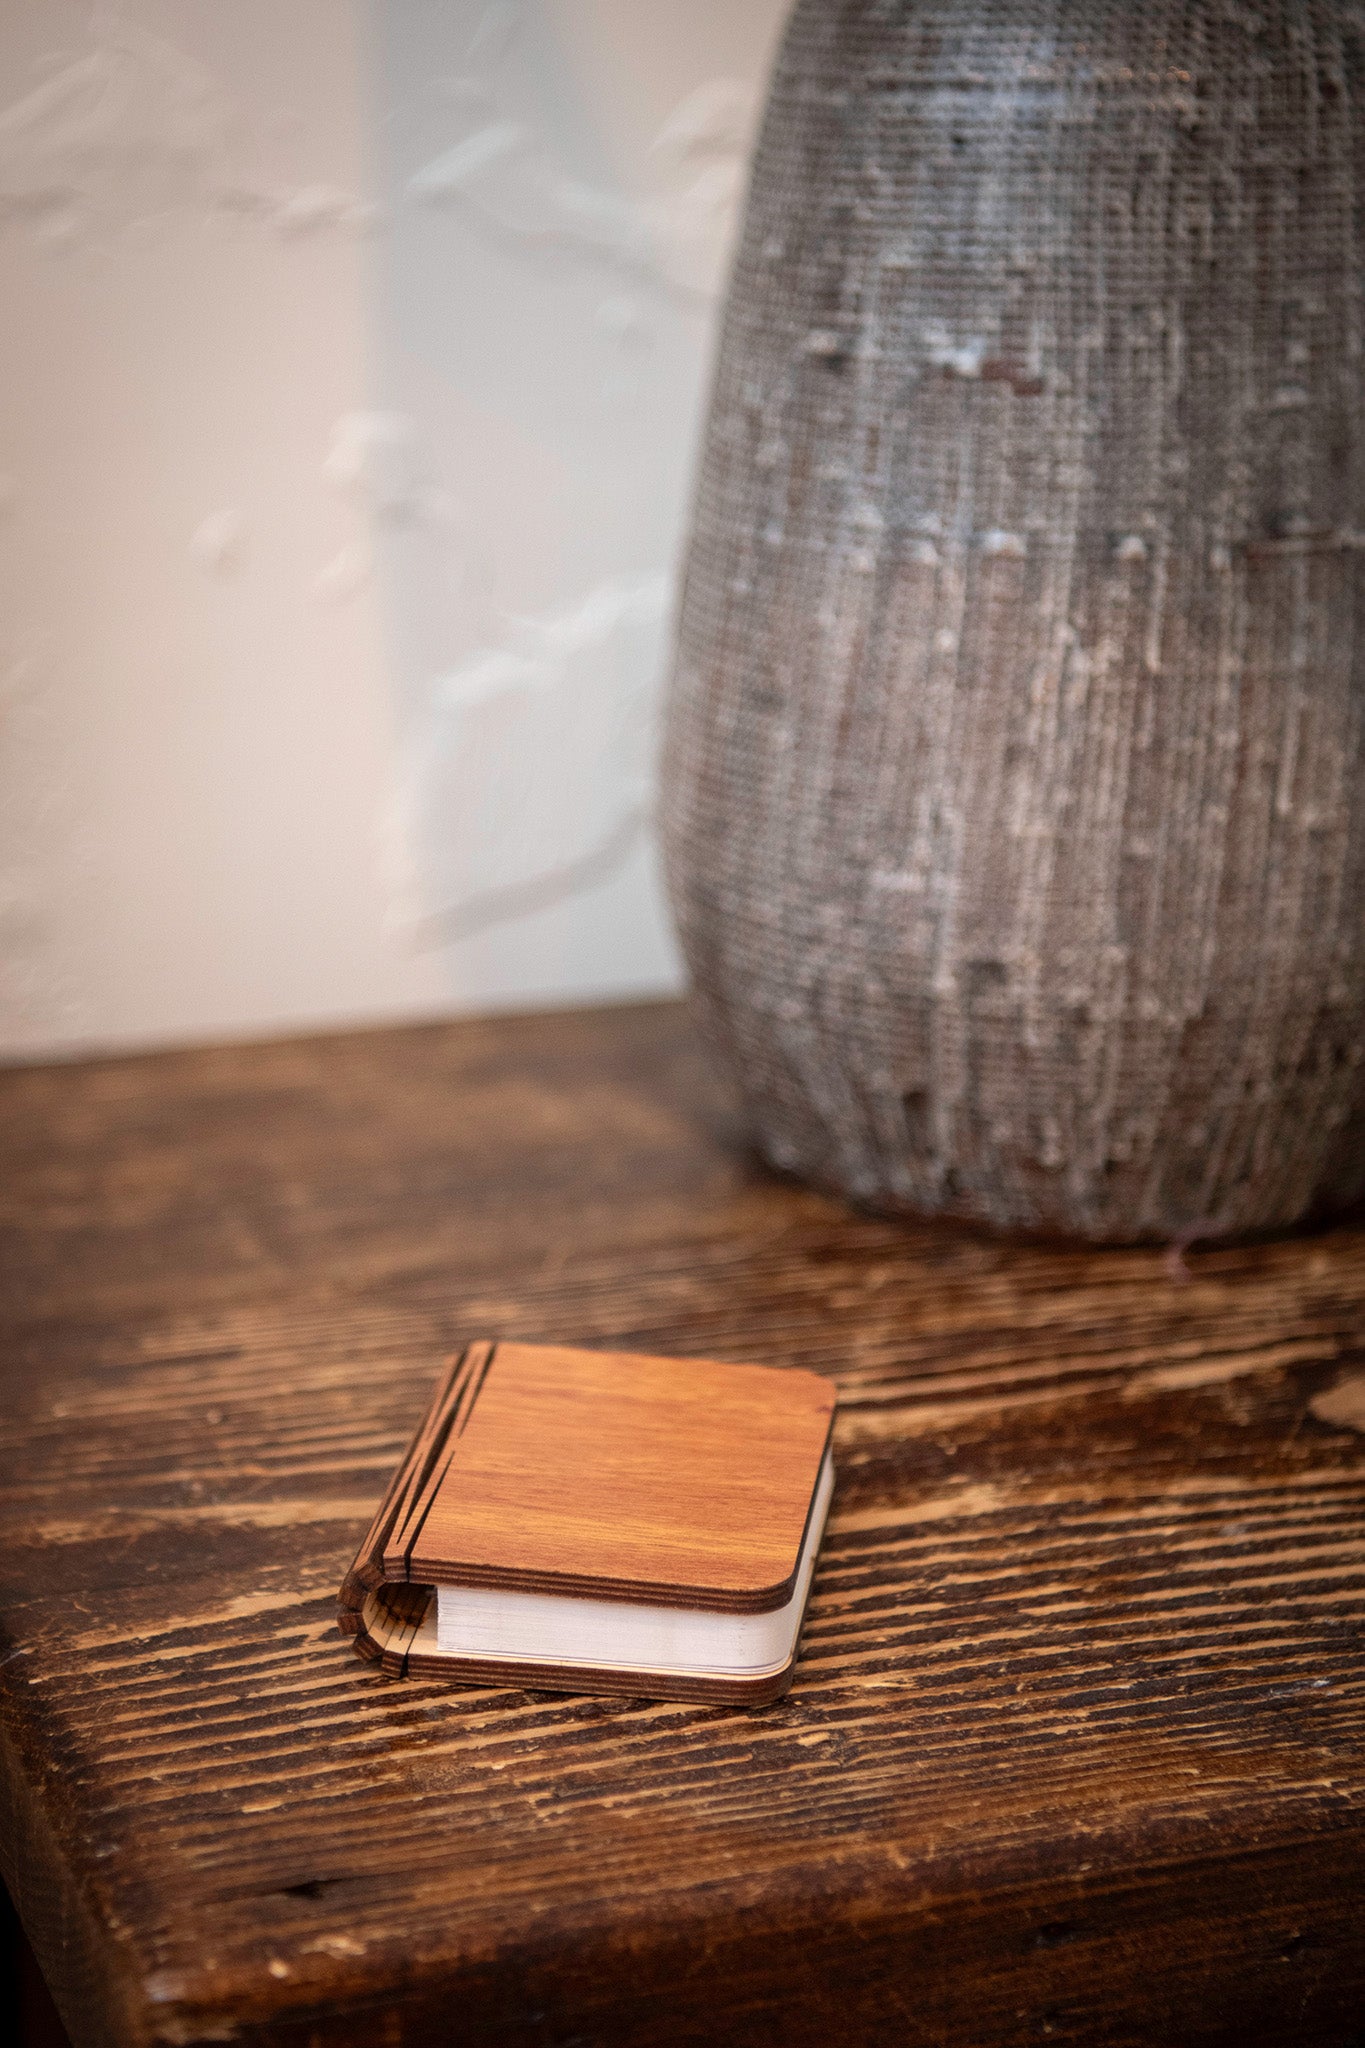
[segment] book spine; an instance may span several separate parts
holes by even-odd
[[[448,1360],[429,1407],[393,1477],[339,1590],[337,1620],[341,1632],[351,1637],[358,1654],[400,1675],[406,1665],[406,1649],[425,1615],[426,1589],[412,1588],[422,1595],[420,1613],[412,1600],[397,1597],[397,1587],[408,1581],[410,1552],[446,1472],[456,1442],[468,1421],[497,1347],[482,1339]]]

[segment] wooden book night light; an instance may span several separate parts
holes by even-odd
[[[834,1477],[829,1442],[836,1396],[832,1383],[806,1371],[480,1341],[452,1361],[341,1589],[339,1621],[359,1652],[393,1674],[443,1675],[461,1682],[762,1704],[787,1689]]]

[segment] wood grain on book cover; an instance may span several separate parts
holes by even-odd
[[[762,1611],[789,1599],[836,1399],[833,1384],[810,1372],[499,1343],[462,1433],[408,1556],[408,1577],[419,1580],[634,1599],[735,1611]]]

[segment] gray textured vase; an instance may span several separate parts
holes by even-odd
[[[740,1083],[760,1145],[774,1162],[867,1202],[1107,1240],[1273,1228],[1365,1193],[1365,12],[1330,0],[915,0],[800,0],[778,62],[725,319],[687,577],[664,763],[665,842],[671,889],[705,1027]]]

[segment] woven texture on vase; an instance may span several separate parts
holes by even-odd
[[[705,1029],[741,1085],[757,1139],[773,1162],[869,1203],[1113,1240],[1279,1227],[1365,1193],[1365,9],[1328,0],[800,0],[779,57],[724,322],[691,544],[664,758],[663,822],[670,887]]]

